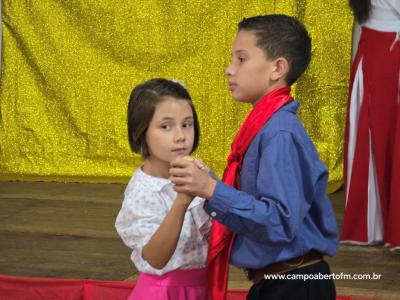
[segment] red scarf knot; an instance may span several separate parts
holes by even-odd
[[[239,154],[241,153],[235,152],[231,152],[228,157],[228,165],[234,162],[240,162],[241,157],[243,157]]]

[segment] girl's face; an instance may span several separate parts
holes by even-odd
[[[170,162],[178,156],[182,156],[189,155],[193,148],[195,132],[194,131],[194,123],[193,112],[187,100],[177,99],[173,97],[165,96],[163,101],[156,105],[155,111],[146,133],[146,140],[150,155],[145,161],[144,170],[151,175],[158,177],[168,178],[169,174]]]

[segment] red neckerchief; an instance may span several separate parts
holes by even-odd
[[[290,95],[290,87],[284,87],[273,90],[263,97],[256,105],[247,117],[238,132],[231,146],[231,151],[228,157],[228,164],[224,172],[223,178],[223,182],[238,189],[239,189],[239,174],[245,154],[250,144],[258,132],[274,113],[293,99]],[[213,300],[225,300],[228,279],[230,251],[234,240],[234,234],[225,226],[213,220],[210,234],[209,247],[207,263],[207,277],[209,289]]]

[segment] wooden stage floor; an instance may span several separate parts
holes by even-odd
[[[134,279],[137,273],[130,260],[130,250],[124,245],[115,232],[114,221],[120,207],[125,186],[118,184],[96,184],[25,182],[0,182],[0,274],[35,277],[74,278],[83,278],[117,280]],[[390,253],[384,246],[372,247],[346,246],[341,245],[338,254],[333,258],[328,258],[332,271],[336,274],[381,274],[381,280],[336,280],[337,294],[368,297],[375,299],[400,299],[400,254]],[[246,288],[250,287],[241,270],[231,266],[229,288]],[[344,193],[340,191],[330,196],[336,212],[339,228],[343,217]]]

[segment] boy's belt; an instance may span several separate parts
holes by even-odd
[[[245,269],[245,274],[248,280],[253,282],[255,284],[264,279],[265,279],[264,275],[271,274],[276,274],[288,272],[297,269],[319,262],[323,260],[323,254],[313,250],[303,256],[295,258],[289,260],[284,262],[280,262],[272,264],[260,269]]]

